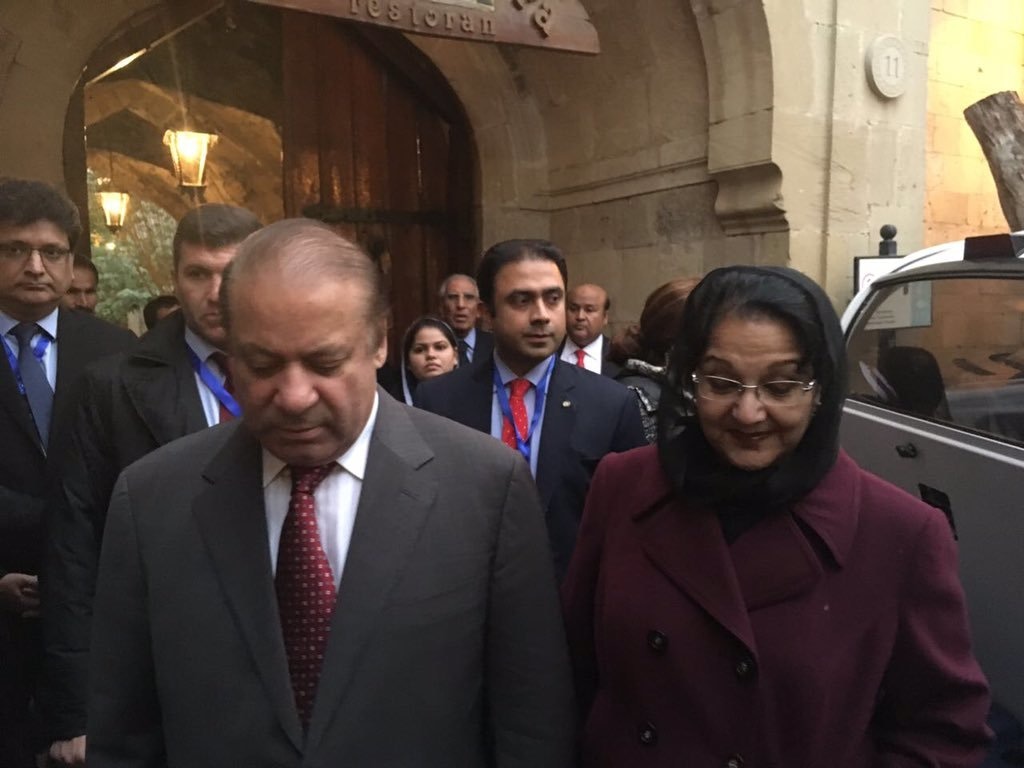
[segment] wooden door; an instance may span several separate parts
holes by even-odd
[[[476,239],[474,223],[475,148],[464,110],[445,79],[419,50],[396,32],[355,25],[311,14],[288,11],[283,12],[283,66],[285,103],[283,133],[284,197],[286,215],[316,217],[363,245],[380,263],[389,284],[393,320],[389,338],[392,361],[397,361],[400,341],[405,328],[420,314],[436,312],[438,284],[449,272],[473,272]]]

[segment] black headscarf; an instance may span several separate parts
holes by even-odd
[[[789,268],[740,266],[717,269],[707,275],[690,295],[670,358],[658,414],[658,450],[661,463],[678,495],[709,505],[721,515],[756,520],[773,511],[787,509],[814,488],[835,463],[839,448],[839,427],[847,386],[845,344],[839,320],[825,292],[807,276]],[[794,332],[818,386],[820,402],[799,445],[768,468],[751,471],[737,468],[721,458],[705,439],[696,415],[690,377],[704,355],[716,324],[731,313],[744,317],[766,317],[784,322]]]

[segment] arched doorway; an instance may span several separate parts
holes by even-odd
[[[114,31],[92,55],[67,113],[65,128],[65,174],[68,187],[84,210],[87,206],[86,168],[112,176],[137,200],[148,200],[178,217],[194,202],[178,192],[162,137],[164,130],[187,123],[221,136],[208,161],[207,201],[232,203],[253,209],[267,224],[283,215],[319,218],[372,251],[388,276],[394,310],[393,350],[409,321],[436,308],[436,289],[443,276],[454,271],[472,271],[478,246],[476,193],[478,160],[472,132],[462,104],[435,64],[399,33],[345,23],[332,18],[254,5],[211,8],[206,0],[192,0],[190,13],[167,19],[162,5]],[[88,126],[88,150],[82,139]]]
[[[286,214],[320,219],[361,244],[378,259],[390,283],[394,322],[390,338],[393,359],[403,330],[419,315],[435,309],[437,286],[446,274],[473,269],[476,240],[474,215],[476,151],[465,112],[445,79],[419,50],[398,33],[359,26],[316,15],[287,11],[282,12],[284,105],[283,122],[284,203]]]

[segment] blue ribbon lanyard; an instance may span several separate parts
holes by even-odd
[[[553,355],[543,376],[536,386],[534,412],[529,429],[526,435],[520,435],[511,411],[509,399],[499,373],[496,366],[494,367],[493,378],[498,399],[499,407],[503,416],[512,425],[516,440],[517,449],[529,464],[531,455],[530,440],[542,417],[545,403],[546,392],[557,357]]]
[[[19,393],[24,396],[26,393],[25,386],[20,371],[20,366],[18,360],[18,356],[13,353],[10,347],[6,342],[2,342],[11,368],[17,383]],[[49,335],[45,332],[41,332],[40,337],[37,341],[32,350],[34,356],[44,368],[45,371],[44,357],[51,342]]]
[[[214,395],[218,401],[222,405],[236,418],[241,418],[241,409],[234,397],[225,389],[222,383],[209,367],[198,356],[191,348],[186,345],[186,349],[193,368],[201,380]]]

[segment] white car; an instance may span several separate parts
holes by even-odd
[[[1020,722],[1024,722],[1024,257],[1024,232],[999,238],[973,238],[918,252],[857,295],[843,316],[849,367],[849,394],[842,427],[843,447],[862,465],[944,511],[958,539],[961,577],[967,595],[975,652],[992,686],[994,699]]]

